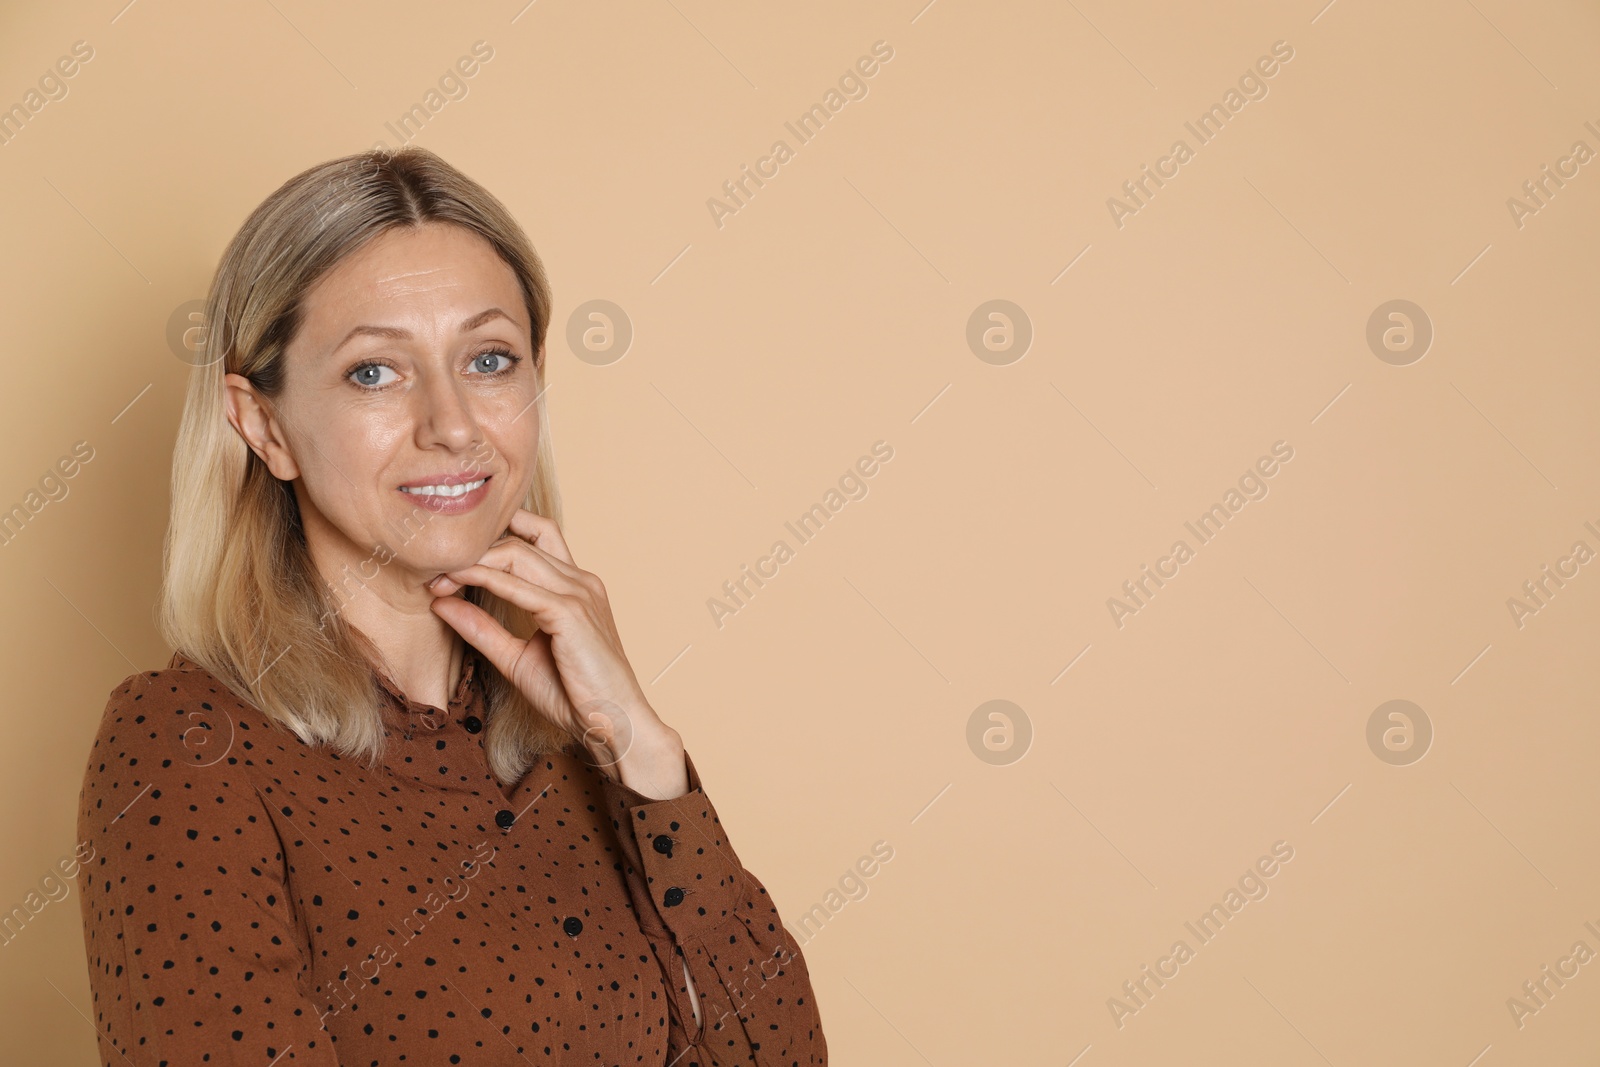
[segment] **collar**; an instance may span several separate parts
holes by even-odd
[[[469,643],[465,645],[460,678],[454,693],[447,702],[446,708],[442,709],[407,698],[392,679],[383,670],[373,669],[374,678],[389,697],[385,710],[410,733],[416,729],[426,732],[440,729],[448,722],[464,719],[470,712],[477,709],[480,700],[481,686],[474,686],[479,652]]]

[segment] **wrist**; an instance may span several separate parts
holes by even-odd
[[[688,779],[684,746],[680,735],[669,727],[661,726],[644,735],[635,735],[629,749],[614,765],[615,774],[623,784],[636,792],[653,799],[672,799],[688,793]]]

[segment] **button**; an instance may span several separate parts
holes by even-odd
[[[503,829],[508,829],[514,824],[516,817],[514,813],[508,809],[501,809],[495,813],[495,821],[498,826]]]
[[[670,859],[674,842],[669,836],[663,834],[655,837],[653,841],[653,846],[654,850],[669,857]]]
[[[664,905],[669,907],[681,904],[684,898],[684,892],[681,888],[675,887],[668,888],[664,895]]]
[[[468,715],[464,720],[463,725],[466,731],[472,734],[477,734],[482,730],[483,726],[482,720],[475,716]]]
[[[565,932],[569,935],[576,936],[582,931],[583,925],[579,918],[573,916],[565,919],[563,925]]]

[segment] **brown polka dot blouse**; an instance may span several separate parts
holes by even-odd
[[[178,652],[164,670],[131,675],[111,696],[88,763],[78,818],[80,837],[96,850],[80,876],[82,913],[101,1061],[109,1067],[206,1064],[313,1065],[468,1064],[826,1065],[827,1049],[805,961],[761,882],[741,865],[686,754],[690,792],[668,801],[645,797],[596,769],[580,745],[540,759],[514,788],[501,786],[486,764],[479,658],[469,646],[459,686],[444,710],[407,700],[381,672],[389,746],[377,770],[298,741]],[[698,1022],[684,966],[698,995]]]

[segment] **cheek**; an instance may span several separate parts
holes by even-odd
[[[507,472],[511,478],[526,487],[531,484],[536,457],[539,433],[539,415],[537,407],[529,406],[528,400],[523,400],[484,412],[480,422],[484,437],[480,457]]]
[[[297,440],[295,453],[305,490],[322,511],[331,515],[358,514],[393,488],[388,482],[400,480],[390,461],[397,447],[405,438],[405,429],[393,417],[387,418],[377,412],[331,413]]]

